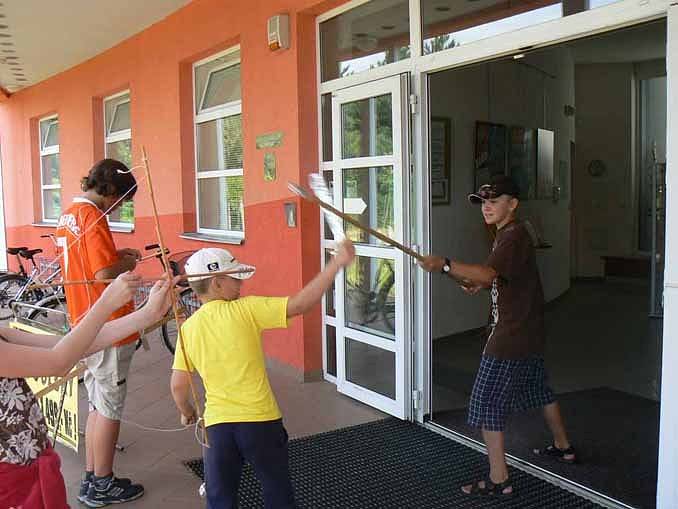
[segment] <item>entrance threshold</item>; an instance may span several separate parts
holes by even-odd
[[[639,509],[617,500],[549,471],[510,454],[506,454],[507,462],[509,465],[531,475],[572,493],[585,499],[611,509]],[[474,439],[465,436],[459,433],[429,421],[419,425],[484,454],[487,454],[486,448],[484,444]]]

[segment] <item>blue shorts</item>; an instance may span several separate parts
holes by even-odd
[[[482,428],[489,431],[504,431],[507,417],[512,413],[545,406],[554,402],[555,398],[553,393],[546,383],[546,375],[543,358],[538,357],[516,360],[499,359],[488,355],[483,355],[474,385],[469,405],[468,424],[475,427]]]
[[[290,476],[288,453],[288,436],[281,419],[273,421],[216,424],[207,427],[209,447],[204,449],[205,484],[208,509],[237,509],[238,505],[238,488],[244,462],[247,461],[252,467],[262,486],[265,509],[291,509],[296,508]]]

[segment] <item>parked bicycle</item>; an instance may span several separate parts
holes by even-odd
[[[33,284],[45,283],[49,284],[56,281],[60,275],[60,268],[57,262],[41,259],[36,263],[35,257],[44,251],[40,249],[29,249],[24,246],[19,247],[8,247],[7,253],[16,257],[19,268],[18,272],[9,272],[0,276],[0,321],[16,315],[13,309],[14,303],[19,301],[32,305],[39,305],[45,298],[60,294],[63,295],[61,288],[31,288]],[[53,234],[41,235],[42,238],[50,238],[54,244],[57,253],[56,240]],[[26,271],[23,260],[31,263],[32,269],[30,273]]]

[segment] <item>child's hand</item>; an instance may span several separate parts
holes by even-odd
[[[116,310],[129,302],[133,300],[136,290],[141,285],[141,276],[128,272],[124,272],[117,277],[104,291],[100,298],[100,301],[114,310]]]
[[[353,244],[350,240],[346,239],[339,243],[337,247],[335,259],[338,264],[342,267],[346,267],[352,262],[355,257],[355,249]]]
[[[195,412],[195,410],[192,411],[194,412],[190,415],[181,415],[181,422],[183,426],[188,426],[196,423],[197,421],[197,416]]]
[[[178,280],[178,276],[170,280],[166,275],[161,280],[157,281],[150,291],[148,301],[144,307],[149,315],[150,322],[154,322],[160,320],[167,312],[171,305],[170,291],[173,291],[173,289]]]

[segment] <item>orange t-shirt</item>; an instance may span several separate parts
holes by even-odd
[[[101,218],[102,212],[93,202],[84,198],[75,198],[72,206],[63,213],[59,219],[56,235],[62,255],[60,263],[64,280],[92,280],[98,271],[111,266],[118,262],[119,258],[106,218]],[[67,306],[72,326],[76,325],[85,315],[103,292],[105,288],[104,284],[65,285]],[[130,302],[112,314],[108,321],[119,318],[134,311],[134,303]],[[127,344],[139,339],[137,333],[118,342],[116,346]]]

